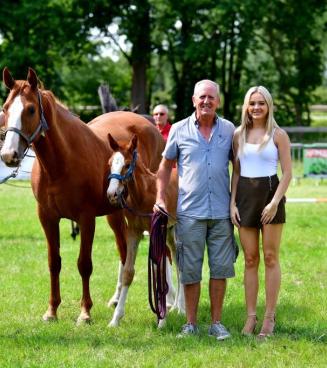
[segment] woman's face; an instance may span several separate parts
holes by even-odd
[[[268,107],[267,103],[262,94],[258,92],[254,92],[251,96],[249,102],[248,109],[248,113],[252,120],[253,121],[264,121],[267,119],[268,113]]]

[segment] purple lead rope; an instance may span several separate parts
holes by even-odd
[[[148,263],[148,283],[149,303],[152,310],[157,316],[159,322],[160,319],[164,319],[166,314],[166,295],[168,292],[168,285],[166,281],[166,242],[168,215],[162,212],[154,212],[151,219],[150,241]]]

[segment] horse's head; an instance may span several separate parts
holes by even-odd
[[[108,177],[109,183],[107,191],[107,196],[111,204],[116,206],[123,207],[123,200],[126,195],[127,197],[127,191],[126,184],[128,180],[132,179],[136,163],[137,155],[137,137],[135,134],[132,138],[127,144],[119,144],[109,133],[108,136],[109,143],[114,152],[110,158],[108,164],[110,169],[110,173]]]
[[[14,79],[6,66],[3,71],[3,81],[6,87],[11,90],[3,107],[3,113],[1,119],[5,128],[6,133],[4,143],[1,152],[1,158],[7,166],[18,166],[30,144],[34,142],[39,137],[41,133],[47,129],[47,124],[44,117],[40,93],[38,89],[38,78],[34,70],[30,68],[28,72],[27,81],[17,80]]]

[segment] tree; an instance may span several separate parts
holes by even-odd
[[[176,117],[181,119],[192,111],[190,100],[194,83],[201,78],[210,78],[221,83],[224,116],[234,121],[238,121],[240,113],[237,108],[242,102],[245,91],[252,85],[264,84],[274,93],[278,107],[277,115],[284,124],[310,124],[309,105],[312,100],[313,90],[321,83],[323,63],[322,58],[322,30],[325,24],[321,20],[327,3],[316,0],[285,1],[279,0],[268,3],[258,0],[223,0],[218,3],[208,0],[171,0],[166,2],[154,1],[158,5],[156,18],[158,42],[158,54],[165,53],[170,62],[174,89],[173,96],[177,106]]]
[[[103,36],[109,36],[112,41],[118,45],[120,36],[125,36],[130,46],[130,50],[121,50],[123,55],[128,61],[132,69],[132,75],[131,98],[133,107],[139,106],[139,113],[145,113],[148,111],[149,101],[147,98],[148,87],[147,82],[147,74],[150,63],[151,49],[150,34],[151,36],[151,22],[150,18],[151,6],[148,0],[126,1],[98,1],[88,5],[88,18],[86,24],[90,27],[98,27],[103,32]],[[111,34],[110,27],[113,23],[118,26],[118,30],[116,34]],[[81,4],[77,0],[75,4]]]
[[[25,79],[28,65],[35,68],[47,88],[52,89],[56,94],[60,94],[60,87],[62,83],[60,72],[60,66],[63,61],[72,65],[78,63],[80,56],[94,51],[94,47],[87,39],[88,33],[81,23],[79,14],[72,7],[72,1],[57,0],[11,1],[2,0],[2,10],[0,14],[0,33],[3,39],[0,46],[1,56],[1,67],[8,66],[16,77]]]
[[[35,67],[46,86],[54,91],[58,96],[83,101],[93,95],[90,90],[110,68],[113,73],[122,78],[117,65],[106,59],[107,67],[103,66],[101,60],[101,45],[120,44],[124,37],[126,47],[120,49],[120,55],[127,60],[131,71],[127,71],[125,62],[123,69],[131,79],[131,98],[133,107],[139,105],[139,112],[147,112],[151,103],[159,102],[162,97],[167,104],[176,106],[176,120],[185,117],[193,111],[191,99],[195,82],[206,77],[218,81],[221,86],[223,105],[223,115],[233,121],[239,120],[239,109],[245,92],[250,86],[262,84],[272,91],[277,107],[278,120],[285,124],[310,124],[309,106],[316,88],[321,82],[323,71],[323,30],[326,25],[326,3],[318,0],[276,0],[268,4],[262,0],[198,0],[95,0],[91,2],[84,0],[27,0],[15,1],[3,0],[0,16],[0,40],[1,66],[8,65],[15,75],[25,79],[27,66]],[[89,78],[79,78],[77,70],[89,70],[88,76],[95,76],[88,84],[81,82]],[[121,88],[115,91],[126,101],[125,84],[121,84]],[[96,40],[92,38],[95,28],[101,31],[101,38]],[[86,90],[85,94],[72,79],[73,74]],[[87,68],[87,63],[98,68],[98,74]],[[76,88],[74,92],[67,83],[68,79]],[[117,31],[113,30],[112,25],[117,26]]]
[[[192,111],[191,98],[195,82],[203,78],[209,78],[220,82],[223,98],[223,115],[233,121],[236,114],[236,103],[239,99],[241,78],[244,68],[244,63],[250,39],[260,17],[259,12],[253,13],[250,0],[244,1],[235,0],[231,1],[223,0],[217,5],[216,1],[204,0],[180,1],[170,0],[160,4],[156,19],[157,29],[155,35],[161,35],[158,39],[162,43],[157,45],[159,53],[166,53],[171,65],[172,79],[175,83],[174,94],[174,100],[177,106],[176,113],[177,119],[184,117]]]
[[[156,2],[157,6],[154,18],[155,30],[153,34],[153,38],[156,52],[160,55],[165,55],[170,64],[171,78],[173,82],[173,100],[176,105],[176,109],[175,116],[177,120],[188,115],[192,108],[191,98],[195,82],[200,79],[209,77],[216,72],[216,68],[212,68],[212,63],[216,58],[216,51],[219,46],[215,43],[211,43],[211,36],[216,34],[208,20],[213,17],[211,12],[214,12],[216,2],[208,0],[175,1],[171,0],[163,2]],[[197,8],[201,8],[201,11],[196,11]]]
[[[63,65],[61,69],[63,83],[61,87],[61,94],[64,101],[72,110],[80,115],[83,121],[90,121],[94,116],[102,113],[100,106],[97,110],[91,109],[85,109],[85,106],[90,106],[99,105],[98,88],[100,84],[105,84],[109,85],[111,94],[114,96],[118,106],[130,106],[130,95],[131,77],[130,68],[127,62],[123,59],[117,62],[115,62],[109,58],[100,58],[96,59],[92,57],[85,56],[80,59],[80,65],[76,66],[72,68],[68,65]]]
[[[281,125],[310,125],[310,112],[309,107],[314,98],[313,91],[321,84],[323,67],[322,50],[323,22],[322,14],[326,6],[324,2],[313,0],[307,1],[302,0],[298,1],[278,1],[270,2],[265,9],[262,19],[253,36],[252,41],[249,46],[246,64],[246,71],[241,86],[244,91],[250,85],[265,84],[273,94],[277,109],[276,116]]]

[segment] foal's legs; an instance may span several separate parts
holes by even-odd
[[[48,308],[46,312],[43,316],[43,321],[51,321],[57,319],[57,309],[61,302],[59,276],[61,269],[60,245],[59,230],[59,219],[55,219],[49,218],[45,212],[39,206],[38,210],[39,214],[39,218],[45,233],[47,239],[48,257],[48,263],[50,275],[50,293],[49,304]]]
[[[115,291],[113,295],[108,302],[108,307],[115,306],[118,304],[122,286],[123,269],[123,265],[126,260],[127,247],[126,240],[126,222],[122,210],[107,216],[107,220],[114,233],[116,241],[117,248],[119,252],[121,261],[119,262],[118,277]]]
[[[114,233],[116,241],[116,245],[120,256],[121,262],[124,264],[126,260],[127,255],[127,251],[126,236],[127,226],[123,211],[124,210],[120,210],[110,215],[107,215],[107,221]]]
[[[118,271],[118,275],[116,287],[115,291],[113,295],[108,302],[107,306],[109,307],[113,306],[116,307],[118,303],[120,296],[122,288],[122,284],[123,270],[124,267],[121,261],[119,263]]]
[[[124,316],[125,312],[125,305],[128,291],[129,287],[133,280],[135,272],[135,268],[134,268],[137,251],[139,243],[142,238],[143,231],[135,231],[129,228],[127,231],[127,254],[126,261],[123,268],[122,281],[122,287],[118,302],[116,307],[114,313],[113,317],[109,324],[110,327],[115,327],[119,325],[119,320]]]
[[[81,236],[80,251],[78,261],[78,267],[82,280],[83,290],[81,302],[81,312],[78,318],[77,323],[86,322],[90,322],[91,317],[90,314],[90,310],[93,304],[91,299],[89,285],[90,276],[91,276],[93,268],[92,263],[92,248],[95,229],[95,216],[81,217],[79,224],[81,231]]]
[[[168,286],[168,292],[166,296],[166,304],[168,309],[172,308],[174,304],[175,300],[176,292],[173,283],[173,278],[171,261],[171,257],[167,256],[166,257],[166,279]],[[171,253],[169,248],[167,246],[167,250],[170,254]]]
[[[175,294],[175,299],[172,307],[171,310],[175,310],[179,313],[185,314],[185,307],[184,288],[183,284],[181,284],[180,280],[179,271],[176,259],[176,244],[175,240],[174,227],[171,227],[167,229],[167,243],[171,251],[172,257],[175,265],[177,277],[177,291]]]

